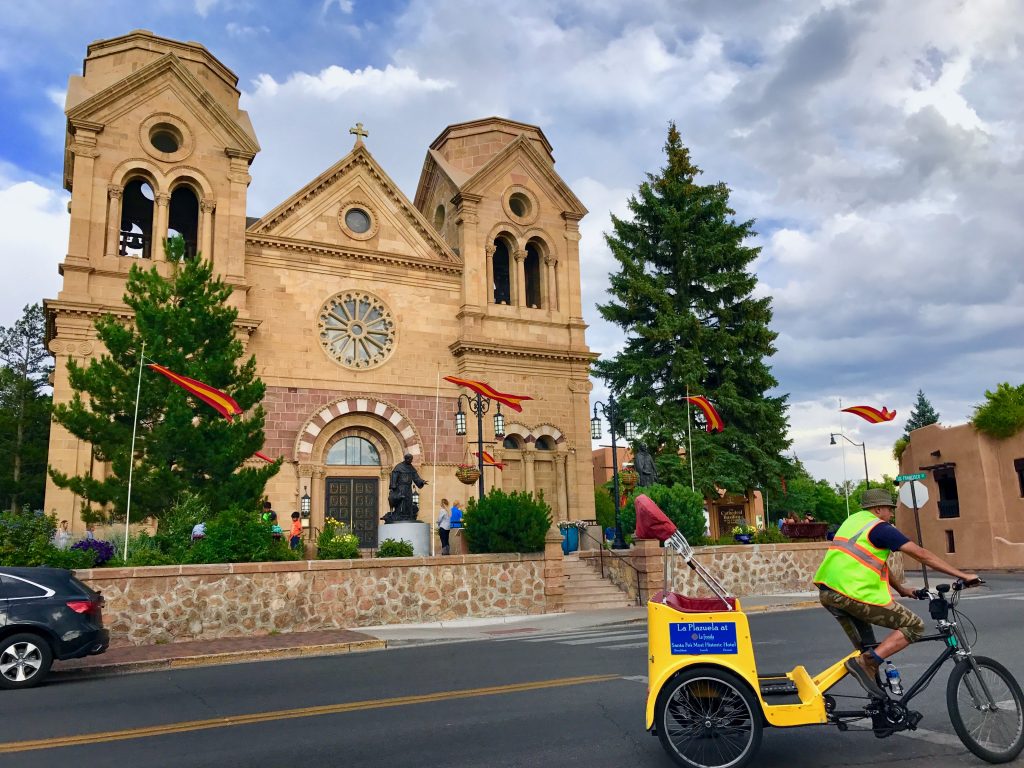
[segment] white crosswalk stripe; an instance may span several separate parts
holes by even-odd
[[[494,642],[555,643],[568,646],[587,645],[595,645],[602,649],[621,650],[646,647],[646,628],[643,624],[627,628],[619,627],[614,628],[600,627],[581,630],[561,632],[549,632],[534,634],[525,634],[495,638]]]

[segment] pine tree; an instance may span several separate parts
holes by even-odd
[[[26,505],[33,509],[41,509],[43,501],[49,434],[51,397],[46,391],[52,367],[44,341],[45,325],[42,307],[36,304],[23,307],[23,315],[11,328],[0,328],[0,423],[0,489],[4,505],[15,511]]]
[[[922,390],[918,389],[916,400],[905,426],[903,437],[909,440],[911,431],[929,425],[938,423],[940,416],[934,409]]]
[[[246,413],[231,421],[147,367],[142,372],[132,489],[132,519],[162,516],[185,489],[197,494],[214,514],[235,504],[256,508],[267,481],[278,471],[281,461],[262,467],[243,467],[244,462],[263,446],[265,414],[260,405],[266,387],[255,374],[255,357],[240,361],[244,351],[233,326],[239,312],[226,303],[233,289],[212,276],[212,265],[198,259],[182,260],[184,242],[176,238],[167,242],[167,259],[174,264],[170,277],[162,277],[155,267],[146,272],[135,265],[129,273],[124,302],[134,313],[133,321],[125,322],[107,314],[96,322],[97,334],[107,353],[83,366],[69,360],[68,373],[74,395],[70,402],[54,405],[54,419],[70,432],[93,446],[95,458],[112,464],[103,481],[89,475],[69,476],[50,468],[55,483],[122,518],[125,512],[130,451],[141,350],[145,344],[145,363],[154,362],[229,393]]]
[[[723,183],[698,185],[700,170],[693,164],[674,124],[670,125],[665,148],[668,163],[657,176],[650,174],[629,203],[631,219],[612,217],[614,232],[605,238],[620,268],[610,276],[609,302],[598,307],[602,316],[626,331],[624,350],[594,365],[596,374],[607,381],[649,444],[671,453],[686,445],[687,419],[686,394],[708,396],[724,419],[725,432],[708,435],[692,416],[692,463],[698,489],[709,495],[716,487],[738,492],[767,485],[778,486],[783,465],[779,458],[787,446],[787,397],[766,394],[778,384],[765,361],[775,353],[770,298],[755,298],[756,277],[747,269],[760,250],[743,244],[754,235],[752,221],[737,222],[729,205],[729,188]]]

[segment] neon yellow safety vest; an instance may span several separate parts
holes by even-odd
[[[862,510],[848,517],[836,533],[834,539],[814,577],[814,581],[859,602],[875,605],[888,606],[894,603],[889,587],[887,561],[890,550],[876,547],[869,541],[868,532],[882,522],[870,511]]]

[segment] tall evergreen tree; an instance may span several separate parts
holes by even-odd
[[[214,513],[237,503],[255,509],[268,479],[278,472],[280,461],[261,467],[243,467],[244,462],[262,447],[264,439],[263,383],[255,374],[255,357],[241,361],[244,351],[233,326],[239,312],[226,303],[233,289],[213,277],[211,265],[198,259],[182,261],[184,242],[176,238],[167,242],[167,255],[174,266],[169,277],[162,277],[155,267],[148,271],[133,266],[126,284],[125,304],[135,313],[132,323],[107,315],[96,322],[98,336],[108,353],[81,366],[70,360],[67,371],[74,394],[71,402],[54,405],[54,419],[76,436],[92,444],[97,459],[111,462],[111,471],[103,481],[87,475],[70,477],[50,468],[55,483],[100,506],[111,505],[117,516],[125,514],[130,452],[141,351],[144,343],[146,363],[154,362],[229,393],[246,413],[231,421],[155,372],[144,368],[139,398],[131,515],[160,517],[185,489],[195,492]]]
[[[724,433],[708,434],[692,418],[692,463],[698,489],[709,495],[716,487],[741,492],[753,487],[778,486],[783,467],[780,456],[787,447],[787,397],[767,394],[778,384],[765,361],[775,353],[770,298],[753,296],[757,280],[748,267],[760,250],[743,244],[754,235],[752,221],[737,222],[729,203],[729,188],[723,183],[698,185],[700,169],[694,165],[675,125],[671,123],[665,147],[667,164],[658,175],[650,174],[629,203],[631,218],[612,217],[614,232],[605,238],[619,267],[610,277],[609,302],[598,307],[602,317],[622,328],[626,335],[624,349],[611,358],[596,362],[595,371],[617,393],[649,444],[673,453],[685,445],[687,425],[686,393],[709,397],[726,423]]]
[[[940,415],[934,408],[923,392],[924,391],[919,389],[916,397],[916,401],[907,420],[904,432],[903,437],[909,440],[911,431],[929,425],[938,423]]]
[[[52,365],[44,341],[45,325],[42,306],[35,304],[24,307],[22,317],[9,328],[0,328],[0,458],[0,492],[3,506],[16,510],[25,504],[37,510],[43,506],[49,434],[51,397],[47,392]]]

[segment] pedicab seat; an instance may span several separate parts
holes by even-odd
[[[712,613],[726,611],[725,606],[720,598],[702,598],[692,597],[673,592],[659,591],[653,596],[652,601],[661,603],[683,613]],[[734,610],[736,607],[736,597],[727,597],[728,603]]]

